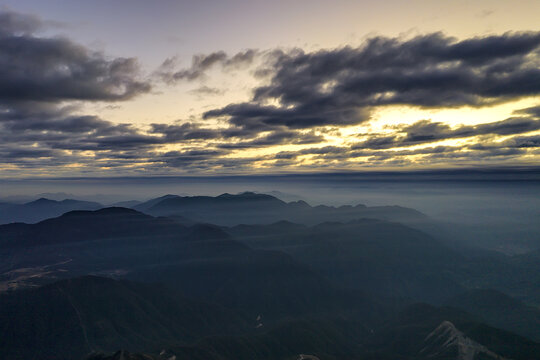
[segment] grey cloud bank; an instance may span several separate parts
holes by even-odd
[[[81,110],[84,103],[126,101],[151,92],[155,79],[140,73],[136,58],[110,57],[64,38],[43,36],[40,32],[47,24],[35,17],[3,10],[0,14],[0,161],[5,165],[4,176],[15,176],[19,173],[53,173],[67,170],[66,165],[75,165],[74,174],[100,174],[121,175],[173,173],[179,171],[192,174],[236,171],[240,173],[262,167],[266,171],[311,171],[360,167],[451,166],[480,164],[497,165],[529,165],[538,152],[539,109],[534,107],[519,110],[510,118],[474,125],[450,125],[423,119],[411,125],[394,125],[389,133],[366,133],[356,142],[353,137],[340,146],[327,143],[329,138],[339,132],[338,127],[369,123],[374,109],[393,104],[426,107],[486,106],[540,93],[540,33],[532,32],[473,38],[459,41],[440,33],[424,35],[409,39],[373,37],[357,48],[347,47],[309,52],[300,49],[259,51],[249,49],[230,55],[222,51],[194,56],[189,67],[178,69],[175,59],[167,59],[154,76],[171,85],[183,81],[196,81],[204,78],[209,70],[217,67],[227,72],[256,66],[259,75],[264,72],[268,83],[255,88],[251,101],[208,110],[198,119],[169,123],[155,122],[145,127],[111,122],[96,115],[87,115]],[[445,146],[436,143],[448,139],[468,139],[466,144]],[[200,94],[220,95],[220,90],[203,86],[198,88]],[[240,151],[270,149],[256,155]],[[296,146],[287,150],[271,148],[284,145]],[[175,145],[175,149],[163,150],[165,145]],[[422,155],[413,162],[410,155]],[[427,147],[409,149],[417,144]]]

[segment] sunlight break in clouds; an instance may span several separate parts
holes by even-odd
[[[48,35],[50,26],[43,19],[5,9],[0,16],[1,77],[3,86],[0,90],[0,165],[3,177],[60,175],[201,174],[241,174],[255,171],[274,172],[434,168],[464,166],[532,165],[538,162],[540,138],[540,33],[535,31],[495,34],[458,39],[440,32],[404,37],[371,36],[360,44],[313,50],[297,48],[247,49],[231,54],[219,49],[206,54],[196,52],[188,62],[175,57],[164,58],[161,65],[152,70],[142,69],[137,57],[112,57],[68,38]],[[205,104],[191,110],[190,117],[181,119],[150,118],[143,122],[131,122],[129,118],[113,121],[101,116],[138,102],[159,102],[168,92],[177,93],[180,88],[188,98],[196,97]]]

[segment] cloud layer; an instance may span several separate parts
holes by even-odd
[[[301,50],[285,52],[275,56],[270,84],[255,89],[252,101],[229,105],[223,108],[205,112],[205,118],[226,117],[233,124],[244,127],[283,125],[292,128],[304,128],[328,125],[352,125],[361,123],[369,119],[369,109],[378,106],[400,104],[424,107],[455,107],[467,105],[482,106],[540,94],[540,60],[539,55],[540,33],[521,33],[470,39],[461,41],[437,33],[404,40],[378,37],[368,40],[365,45],[357,48],[348,47],[307,53]]]
[[[540,96],[540,33],[515,33],[459,40],[437,33],[407,39],[374,37],[358,48],[348,47],[308,52],[300,49],[259,51],[247,50],[230,55],[222,51],[192,57],[191,66],[179,69],[177,58],[168,59],[152,74],[142,75],[136,58],[112,58],[62,37],[45,37],[39,34],[47,25],[35,17],[5,11],[0,13],[0,164],[2,172],[10,176],[25,174],[113,174],[189,172],[251,172],[256,169],[293,171],[377,167],[458,166],[462,164],[512,164],[518,162],[533,163],[540,155],[540,107],[517,109],[511,117],[473,125],[451,124],[424,119],[404,125],[397,119],[380,132],[366,130],[346,137],[340,135],[345,127],[369,125],[376,110],[394,104],[420,108],[486,107],[527,97]],[[244,71],[253,67],[261,82],[249,100],[207,110],[199,118],[171,123],[156,121],[146,126],[113,123],[96,115],[85,115],[81,105],[90,102],[126,102],[149,93],[153,87],[204,80],[212,69]],[[201,96],[222,96],[223,90],[201,84],[191,93]]]

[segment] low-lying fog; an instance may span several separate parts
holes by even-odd
[[[514,173],[493,171],[469,173],[363,174],[298,175],[288,176],[198,177],[123,178],[105,179],[71,179],[8,181],[1,181],[0,201],[22,202],[44,197],[59,200],[70,198],[96,201],[106,205],[125,200],[145,200],[166,194],[189,195],[218,195],[225,192],[234,193],[252,191],[270,194],[287,201],[304,200],[313,205],[323,204],[330,205],[359,204],[372,205],[397,205],[414,208],[441,222],[461,224],[469,228],[469,236],[482,238],[483,242],[489,242],[491,237],[497,240],[528,244],[522,249],[516,245],[511,251],[518,252],[540,247],[540,177],[538,172],[532,171]]]

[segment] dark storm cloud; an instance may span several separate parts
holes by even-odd
[[[116,124],[94,116],[77,114],[81,108],[71,105],[73,100],[92,101],[121,101],[149,91],[151,84],[140,79],[137,61],[133,58],[110,58],[98,52],[92,51],[65,38],[50,38],[39,36],[38,31],[49,26],[38,18],[8,11],[1,11],[0,19],[0,162],[33,167],[38,158],[44,167],[89,160],[87,156],[82,156],[77,152],[88,150],[106,151],[150,146],[163,142],[162,137],[145,135],[129,124]]]
[[[521,136],[512,138],[507,140],[503,142],[503,146],[504,145],[508,147],[527,148],[539,148],[540,146],[540,135],[536,135],[532,136]]]
[[[220,138],[222,136],[219,130],[206,128],[202,128],[192,123],[184,123],[179,125],[159,124],[151,124],[151,132],[155,134],[162,134],[167,142],[177,142],[185,140],[207,140]]]
[[[540,106],[533,106],[535,107],[531,107],[514,111],[515,114],[520,115],[527,115],[535,117],[539,119],[540,119]]]
[[[379,149],[384,149],[396,147],[401,147],[450,139],[471,137],[482,135],[512,135],[530,132],[536,130],[540,130],[540,119],[525,117],[515,117],[496,122],[480,124],[472,126],[464,125],[453,128],[444,123],[438,122],[432,122],[428,120],[422,120],[410,125],[394,126],[398,134],[384,135],[372,135],[366,140],[355,145],[354,148]]]
[[[503,141],[498,142],[480,143],[469,146],[470,149],[479,150],[485,150],[505,148],[540,148],[540,135],[532,135],[530,136],[518,136],[512,137]]]
[[[177,144],[206,143],[204,154],[218,157],[215,161],[222,161],[218,158],[233,149],[264,147],[280,144],[302,144],[320,142],[323,138],[310,132],[303,134],[292,131],[273,132],[260,137],[258,132],[252,132],[234,128],[218,129],[202,128],[196,124],[186,123],[178,125],[160,124],[152,124],[148,133],[128,124],[117,124],[92,116],[76,116],[70,115],[72,108],[64,109],[56,107],[40,106],[24,113],[18,112],[11,118],[5,114],[0,115],[0,141],[4,147],[0,157],[11,163],[26,154],[18,150],[21,146],[32,147],[36,154],[54,154],[59,157],[59,164],[65,162],[65,156],[60,157],[63,151],[72,152],[71,160],[75,162],[87,162],[96,159],[110,158],[146,162],[151,161],[156,154],[152,152],[155,148],[168,144]],[[184,162],[203,161],[201,154],[191,152],[179,156]],[[93,152],[93,158],[80,152]],[[230,142],[233,137],[245,141]],[[236,144],[225,151],[227,144]],[[179,164],[181,160],[175,160],[175,164]]]
[[[230,153],[226,150],[191,149],[184,151],[175,151],[157,155],[152,160],[161,165],[155,165],[162,167],[181,168],[188,171],[227,169],[237,170],[242,168],[251,169],[255,163],[267,160],[267,156],[251,157],[221,157]]]
[[[61,152],[57,150],[47,149],[18,148],[4,149],[0,149],[0,158],[20,159],[29,158],[33,159],[38,158],[50,157],[57,156],[61,154]]]
[[[214,128],[202,127],[197,124],[189,122],[179,124],[153,124],[152,123],[150,133],[163,136],[166,142],[173,143],[194,140],[222,140],[226,138],[243,138],[243,139],[256,137],[259,133],[256,131],[252,131],[240,128],[231,127],[225,128]]]
[[[95,138],[90,138],[82,143],[84,150],[92,150],[96,151],[103,150],[109,150],[132,149],[132,148],[141,149],[145,147],[153,147],[164,143],[161,138],[142,134],[135,133],[133,134],[124,134],[116,136],[110,136]],[[88,146],[84,147],[85,143]],[[76,148],[76,145],[72,148]]]
[[[437,34],[419,37],[409,40],[373,38],[360,48],[346,48],[313,52],[276,50],[264,52],[248,50],[231,55],[221,51],[193,57],[191,65],[183,69],[177,67],[175,59],[168,59],[155,74],[167,83],[201,79],[213,69],[232,71],[263,62],[256,72],[256,76],[265,76],[269,84],[256,88],[250,102],[233,104],[206,112],[202,118],[183,123],[163,124],[156,123],[145,127],[114,123],[97,116],[84,114],[82,103],[90,101],[124,101],[151,90],[149,81],[141,80],[136,59],[130,58],[111,58],[63,38],[48,38],[39,35],[45,24],[37,18],[4,11],[0,13],[0,163],[38,171],[71,165],[80,166],[79,172],[107,170],[120,174],[124,171],[156,172],[181,169],[192,172],[297,166],[314,169],[351,164],[399,166],[417,161],[432,162],[473,159],[480,161],[513,157],[538,151],[539,136],[526,134],[539,129],[539,107],[516,111],[513,117],[502,121],[479,125],[451,127],[445,124],[427,121],[394,127],[392,135],[366,134],[363,142],[347,146],[326,146],[255,156],[244,150],[290,144],[325,144],[325,136],[340,136],[336,128],[368,121],[373,107],[389,104],[406,104],[422,106],[440,106],[481,105],[540,93],[538,49],[540,38],[538,33],[511,34],[460,41]],[[390,148],[482,135],[482,145],[438,146],[394,151]],[[191,91],[197,96],[220,95],[224,91],[204,86]],[[165,145],[181,150],[163,152]]]
[[[65,38],[47,38],[39,37],[32,33],[40,26],[39,20],[4,11],[0,16],[0,100],[13,102],[20,101],[45,101],[54,102],[66,100],[92,100],[113,101],[129,99],[138,94],[150,91],[150,84],[138,79],[138,64],[135,58],[123,58],[107,59],[102,53],[94,52]]]
[[[271,66],[263,69],[271,75],[269,85],[256,88],[251,102],[235,104],[205,112],[204,118],[225,117],[235,125],[248,127],[282,125],[294,128],[304,128],[328,125],[349,125],[361,123],[369,118],[368,114],[371,107],[392,104],[402,104],[426,107],[480,106],[509,100],[524,96],[540,94],[540,61],[538,51],[540,44],[540,33],[514,33],[457,41],[440,33],[436,33],[406,40],[378,37],[368,40],[364,46],[357,48],[348,47],[306,53],[299,49],[289,52],[275,52]],[[280,105],[268,105],[270,101]]]
[[[310,144],[324,142],[324,137],[313,132],[303,132],[290,130],[286,128],[276,129],[266,133],[255,130],[232,126],[227,128],[204,128],[192,123],[177,124],[179,125],[159,124],[152,124],[150,132],[157,135],[161,135],[165,143],[174,143],[185,142],[195,140],[212,142],[216,142],[216,147],[224,149],[240,149],[255,148],[287,144]]]
[[[124,132],[128,129],[126,125],[119,125],[103,120],[96,116],[84,115],[78,116],[70,115],[63,117],[48,118],[44,116],[37,119],[27,118],[22,121],[13,120],[7,121],[0,116],[0,123],[3,129],[13,132],[20,131],[29,133],[36,132],[46,132],[49,134],[58,133],[75,134],[92,133],[96,135],[104,135]]]
[[[243,142],[224,143],[219,145],[220,148],[233,149],[240,149],[255,148],[280,145],[285,144],[309,144],[320,143],[324,141],[324,137],[311,132],[307,133],[303,133],[286,130],[284,131],[275,131],[252,140]]]
[[[487,141],[483,143],[448,146],[434,146],[421,148],[397,150],[382,148],[361,148],[355,145],[351,146],[330,146],[307,148],[296,151],[286,151],[275,154],[273,158],[291,160],[306,156],[315,162],[335,162],[339,164],[354,163],[360,161],[364,166],[377,162],[381,165],[383,160],[389,166],[392,160],[401,159],[410,163],[425,164],[429,165],[446,160],[458,159],[470,161],[488,161],[504,157],[511,158],[533,152],[540,147],[540,135],[532,135],[530,136],[514,136],[502,141]],[[405,160],[411,156],[415,156],[414,160]]]
[[[43,27],[43,22],[38,18],[34,16],[25,14],[21,14],[5,10],[0,13],[0,36],[19,35],[29,35],[37,31]]]
[[[202,118],[207,119],[225,116],[229,118],[229,122],[235,126],[256,129],[269,129],[275,126],[286,126],[293,129],[298,129],[330,125],[350,125],[362,122],[369,118],[367,111],[363,111],[357,108],[341,107],[338,103],[337,99],[325,98],[327,99],[319,98],[318,101],[311,101],[307,104],[303,104],[293,108],[286,107],[262,105],[257,103],[252,103],[232,104],[223,108],[209,111],[204,114]]]
[[[227,152],[220,150],[194,149],[193,150],[181,151],[173,151],[165,153],[159,156],[160,159],[172,162],[192,162],[196,161],[212,159],[218,156],[226,154]]]
[[[139,80],[137,61],[133,58],[117,58],[109,59],[102,54],[88,49],[65,38],[47,38],[38,36],[36,32],[47,25],[37,18],[3,10],[0,14],[0,138],[3,144],[12,144],[18,147],[25,146],[32,146],[35,153],[45,154],[56,149],[75,150],[108,147],[122,147],[150,142],[129,125],[112,123],[96,116],[76,115],[78,108],[72,105],[62,105],[72,100],[101,101],[115,101],[126,100],[150,90],[149,83]],[[26,153],[19,151],[11,151],[10,158],[16,158]]]
[[[175,84],[177,81],[186,80],[190,81],[195,80],[203,76],[207,70],[217,63],[224,61],[228,57],[224,52],[220,51],[206,55],[197,55],[193,57],[192,64],[190,68],[175,71],[176,64],[179,60],[176,58],[169,58],[165,60],[156,73],[163,81],[169,84]]]
[[[136,128],[128,124],[116,124],[99,118],[95,116],[81,115],[71,115],[75,109],[71,107],[59,107],[52,104],[37,103],[20,106],[15,110],[0,113],[0,142],[5,147],[17,148],[26,146],[36,150],[62,150],[71,151],[75,153],[79,151],[98,151],[121,150],[137,148],[142,149],[164,143],[163,137],[143,134]],[[16,158],[18,153],[11,153],[11,159]],[[89,159],[83,155],[82,159]]]
[[[237,53],[231,56],[227,55],[223,50],[205,55],[193,55],[191,67],[177,70],[178,57],[174,57],[166,59],[155,73],[155,75],[167,84],[174,84],[179,81],[193,81],[204,77],[207,71],[215,66],[220,65],[224,70],[237,69],[250,65],[257,54],[256,50],[249,49],[245,51]]]
[[[528,132],[538,130],[540,129],[540,119],[522,118],[511,118],[506,120],[491,123],[481,124],[473,126],[475,132],[480,135],[485,134],[510,135]]]
[[[61,107],[53,103],[31,102],[21,102],[13,107],[0,107],[0,138],[4,143],[15,142],[45,142],[54,147],[55,142],[69,144],[71,141],[75,145],[90,139],[102,139],[127,135],[132,136],[138,134],[137,129],[128,124],[117,124],[101,119],[97,116],[81,115],[72,115],[78,108],[73,106],[67,106]]]

